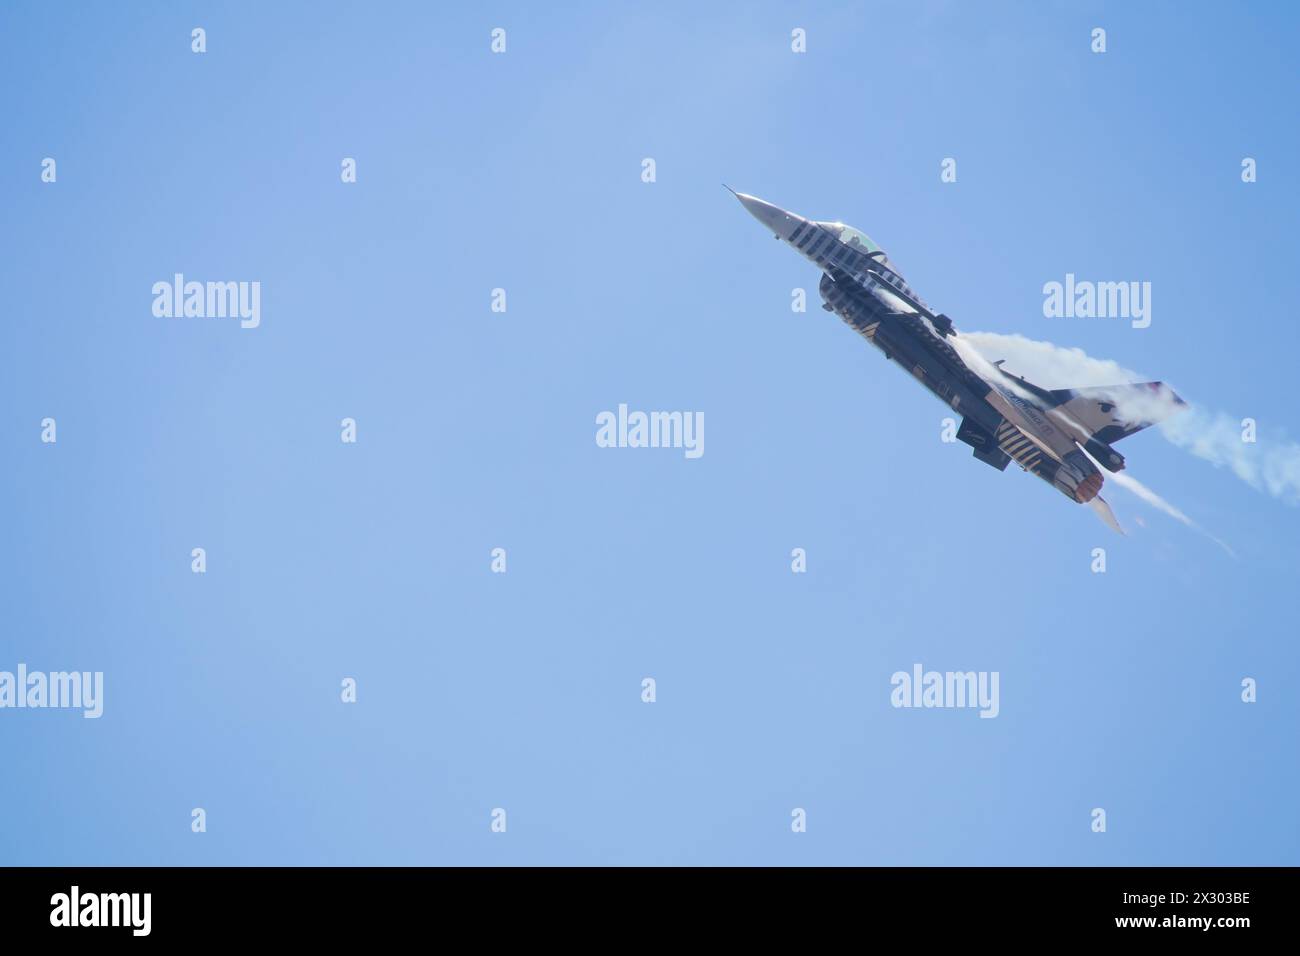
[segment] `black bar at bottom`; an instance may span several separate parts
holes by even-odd
[[[398,942],[417,932],[451,941],[468,932],[485,941],[514,936],[526,942],[593,935],[634,944],[638,938],[676,939],[701,930],[731,940],[817,937],[850,931],[856,938],[901,932],[920,940],[1070,939],[1100,935],[1176,942],[1196,937],[1223,943],[1286,931],[1287,888],[1296,882],[1294,868],[1036,868],[598,869],[284,868],[0,868],[0,921],[6,941],[36,937],[42,942],[89,944],[137,939],[206,943],[276,940]]]

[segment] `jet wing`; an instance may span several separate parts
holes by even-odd
[[[1067,415],[1090,433],[1097,441],[1110,445],[1168,417],[1183,409],[1187,404],[1170,387],[1161,382],[1146,383],[1086,388],[1053,390],[1049,394],[1052,406]]]

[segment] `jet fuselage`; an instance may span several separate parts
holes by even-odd
[[[812,221],[748,195],[736,193],[738,200],[772,233],[824,272],[819,287],[824,309],[833,312],[964,418],[956,437],[974,448],[974,456],[1000,470],[1013,460],[1077,502],[1088,502],[1097,495],[1103,482],[1102,474],[1079,446],[1083,443],[1113,471],[1123,467],[1123,458],[1052,407],[1049,393],[1001,372],[961,340],[948,317],[933,313],[879,247],[863,234],[841,223]]]

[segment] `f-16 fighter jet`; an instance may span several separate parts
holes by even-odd
[[[973,448],[975,458],[1001,471],[1013,460],[1075,501],[1089,504],[1109,526],[1123,533],[1107,503],[1099,495],[1104,480],[1100,467],[1118,473],[1126,462],[1113,446],[1117,441],[1165,418],[1186,404],[1161,382],[1047,390],[1001,369],[1002,362],[990,363],[958,334],[950,317],[932,312],[879,246],[861,232],[840,222],[812,221],[757,198],[731,190],[745,208],[779,240],[784,241],[824,272],[819,287],[824,309],[833,312],[963,417],[956,437]]]

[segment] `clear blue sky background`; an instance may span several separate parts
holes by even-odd
[[[1170,380],[1190,399],[1296,437],[1297,10],[1286,3],[555,4],[25,4],[0,12],[0,238],[6,299],[1,376],[0,668],[104,670],[105,715],[0,710],[0,863],[769,864],[1293,864],[1300,862],[1296,629],[1300,513],[1146,432],[1123,445],[1135,473],[1233,546],[1239,559],[1117,489],[1109,491],[1129,538],[1016,468],[1000,475],[938,437],[943,407],[815,302],[816,272],[764,233],[719,183],[868,231],[958,326],[1055,340]],[[1065,275],[1153,282],[1153,326],[1043,318],[1041,286]],[[150,286],[180,270],[193,279],[262,281],[262,327],[153,317]],[[705,412],[706,455],[596,448],[594,417],[618,404]],[[1001,672],[1001,715],[891,709],[889,675],[912,666]],[[508,548],[508,574],[489,573],[491,548]],[[792,287],[814,296],[806,315],[790,312]],[[1259,183],[1240,182],[1241,157],[1258,159]],[[58,445],[39,442],[43,417],[58,419]],[[339,442],[342,417],[359,421],[358,444]],[[509,811],[506,835],[488,831],[492,807]],[[191,27],[207,28],[208,53],[190,53]],[[357,158],[359,183],[340,183],[342,157]],[[807,548],[808,574],[790,573],[791,548]],[[343,677],[358,679],[359,703],[339,702]],[[1089,52],[1092,27],[1108,29],[1107,54]],[[509,31],[506,55],[488,53],[495,26]],[[958,159],[958,183],[939,182],[942,158]],[[39,182],[44,156],[58,159],[58,183]],[[508,290],[508,313],[488,311],[493,287]],[[1259,680],[1259,703],[1239,701],[1245,676]],[[1108,833],[1090,832],[1091,808],[1107,809]],[[807,29],[808,53],[790,53],[792,28]],[[196,546],[208,549],[207,575],[189,572]],[[640,702],[644,676],[658,680],[658,703]],[[191,808],[207,810],[208,833],[191,833]],[[807,809],[808,833],[790,832],[793,807]],[[1097,546],[1108,548],[1108,573],[1089,570]],[[641,183],[642,158],[657,160],[658,182]]]

